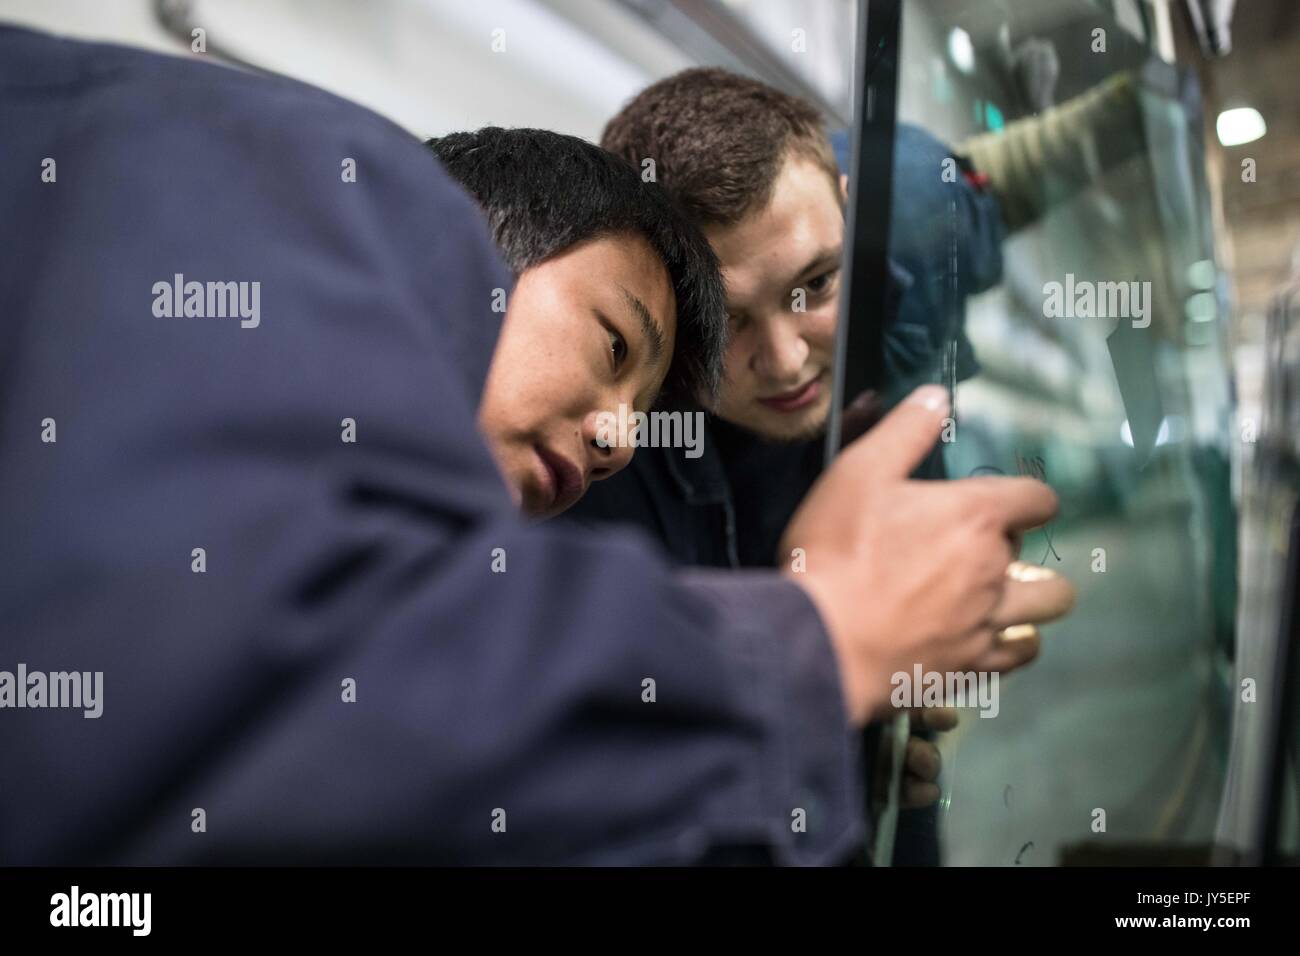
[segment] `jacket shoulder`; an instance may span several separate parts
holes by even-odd
[[[315,137],[334,140],[342,129],[351,136],[364,135],[415,153],[427,152],[413,135],[365,107],[308,84],[277,74],[254,72],[189,55],[165,54],[121,45],[70,39],[17,27],[0,25],[0,94],[11,101],[33,96],[56,108],[61,98],[94,105],[77,111],[79,123],[117,126],[135,116],[163,117],[190,127],[196,136],[238,135],[252,139],[305,142]]]

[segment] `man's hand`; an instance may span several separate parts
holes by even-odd
[[[782,544],[784,554],[803,548],[805,571],[785,571],[815,602],[831,638],[851,719],[858,724],[889,713],[890,675],[911,672],[914,664],[939,673],[1019,666],[1027,648],[996,639],[999,631],[1015,625],[1045,622],[1065,614],[1074,603],[1074,590],[1063,578],[1042,568],[1037,580],[1020,580],[1008,574],[1016,535],[1051,520],[1057,509],[1056,495],[1044,484],[1031,478],[981,477],[945,482],[912,481],[908,477],[937,441],[949,406],[943,388],[925,385],[843,452],[822,475],[787,527]]]

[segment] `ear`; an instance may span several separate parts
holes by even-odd
[[[848,198],[848,179],[847,175],[842,173],[839,178],[840,191],[842,200],[847,204]]]

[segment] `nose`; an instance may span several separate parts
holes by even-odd
[[[798,323],[791,315],[780,315],[765,322],[751,362],[752,370],[762,378],[781,383],[796,383],[809,355],[809,347],[802,334]]]
[[[587,446],[586,464],[588,481],[598,481],[610,477],[628,465],[635,450],[632,442],[634,427],[630,412],[621,417],[614,412],[592,412],[585,417],[583,425],[583,436]]]

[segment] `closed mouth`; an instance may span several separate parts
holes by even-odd
[[[774,410],[786,412],[798,410],[814,402],[820,397],[822,389],[822,382],[825,376],[824,371],[803,385],[789,391],[757,399],[761,404]]]

